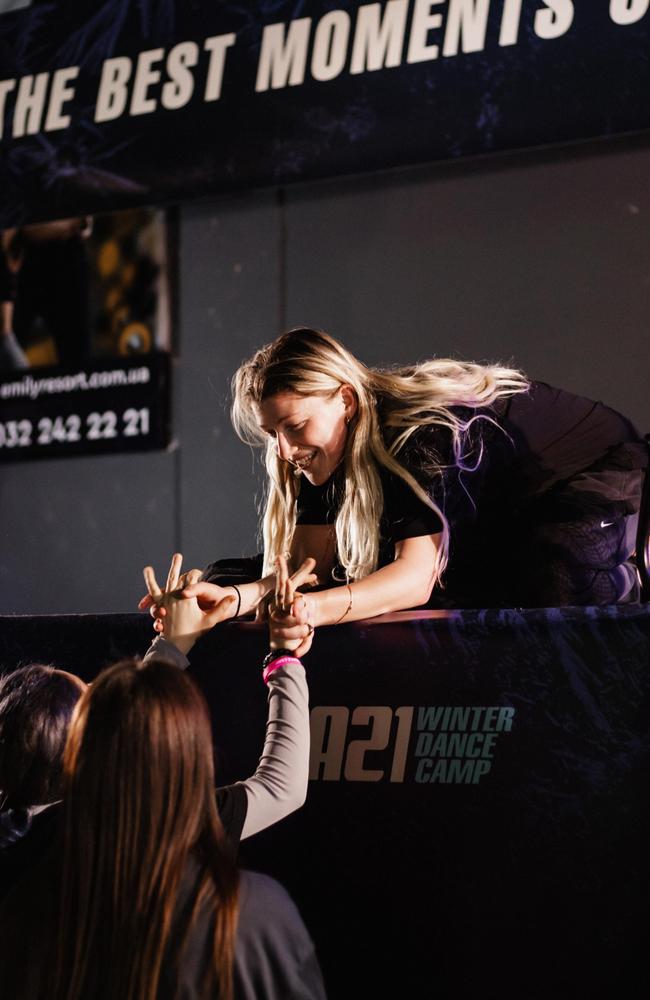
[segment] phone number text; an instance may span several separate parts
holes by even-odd
[[[0,448],[9,449],[72,443],[83,441],[99,441],[117,438],[130,438],[149,434],[150,427],[149,408],[128,408],[120,414],[110,410],[102,412],[92,412],[84,417],[74,414],[50,418],[46,416],[39,419],[36,425],[28,419],[0,421]]]

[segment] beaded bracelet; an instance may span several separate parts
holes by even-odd
[[[351,588],[349,584],[345,584],[348,590],[349,596],[349,602],[347,608],[343,614],[338,620],[333,623],[335,625],[341,623],[345,619],[352,609],[352,605],[353,601]]]

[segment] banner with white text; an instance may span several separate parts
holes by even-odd
[[[649,0],[389,0],[383,3],[265,1],[253,4],[149,0],[72,3],[67,0],[0,0],[0,226],[185,199],[204,194],[639,131],[650,127]]]
[[[163,449],[170,441],[169,383],[170,355],[160,352],[132,359],[116,359],[110,362],[95,362],[73,372],[55,367],[0,375],[0,463],[39,458]]]

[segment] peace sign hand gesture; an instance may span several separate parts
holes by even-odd
[[[149,595],[157,608],[164,609],[164,614],[156,620],[156,630],[177,647],[183,653],[187,654],[199,637],[220,622],[232,616],[236,599],[235,595],[230,592],[225,592],[222,599],[206,608],[200,606],[196,597],[183,596],[184,588],[198,583],[201,575],[197,569],[181,574],[182,558],[181,553],[175,553],[172,559],[164,591],[158,584],[153,568],[149,566],[145,567],[143,572]]]

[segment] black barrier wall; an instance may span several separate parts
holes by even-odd
[[[650,614],[646,607],[626,608],[402,614],[319,631],[306,663],[311,693],[312,733],[311,782],[306,805],[295,815],[241,846],[243,864],[277,875],[293,893],[314,936],[332,998],[373,997],[501,997],[516,1000],[646,995],[645,943],[647,932],[650,736]],[[267,644],[264,627],[242,623],[220,627],[194,647],[191,670],[208,698],[213,716],[220,782],[246,777],[254,769],[263,738],[266,696],[259,665]],[[144,652],[152,632],[148,616],[2,618],[0,661],[5,670],[33,659],[52,661],[91,679],[100,667],[123,655]]]

